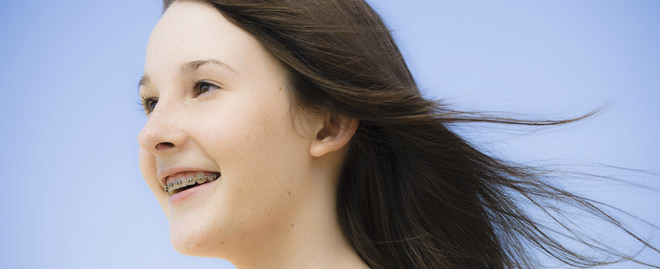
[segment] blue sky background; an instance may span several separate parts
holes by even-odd
[[[146,44],[151,30],[159,18],[161,1],[81,1],[28,0],[24,1],[6,1],[0,9],[0,151],[0,169],[3,175],[2,214],[0,224],[0,268],[183,268],[232,268],[228,262],[211,259],[184,256],[175,252],[169,244],[166,218],[140,175],[137,160],[137,135],[146,119],[139,110],[136,85],[142,73]],[[660,1],[603,1],[372,1],[391,28],[425,95],[432,98],[446,98],[458,108],[476,110],[501,111],[556,118],[580,115],[608,102],[612,103],[609,109],[595,118],[565,127],[545,129],[532,135],[521,136],[516,128],[497,131],[481,126],[459,130],[482,147],[504,157],[533,164],[533,160],[553,159],[560,163],[595,162],[660,173]],[[574,185],[576,189],[642,217],[660,226],[660,178],[637,173],[626,173],[592,165],[581,170],[623,177],[648,187],[637,188],[611,182]],[[652,240],[659,246],[660,231],[641,230],[643,234],[656,236]]]

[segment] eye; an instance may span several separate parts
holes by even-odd
[[[150,97],[143,97],[145,96],[141,97],[141,102],[144,110],[146,114],[150,114],[155,108],[157,104],[158,100],[158,98]]]
[[[199,80],[201,81],[195,81],[194,84],[193,90],[194,96],[198,96],[202,94],[212,90],[219,89],[220,87],[210,82],[203,80]]]

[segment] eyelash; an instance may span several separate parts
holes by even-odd
[[[215,84],[210,82],[206,80],[193,80],[192,83],[192,89],[194,97],[198,97],[198,96],[214,89],[209,89],[203,90],[202,87],[204,86],[212,88],[219,89],[220,87]],[[140,99],[141,99],[142,109],[147,115],[151,113],[155,108],[159,99],[155,97],[145,96],[141,96]]]
[[[147,115],[151,113],[157,104],[158,98],[146,96],[141,96],[140,99],[141,99],[142,109]]]
[[[206,92],[210,91],[212,90],[208,89],[203,91],[199,88],[202,86],[208,86],[216,88],[214,89],[219,89],[220,87],[215,84],[210,82],[206,80],[195,80],[192,82],[193,86],[193,92],[195,97],[196,97]]]

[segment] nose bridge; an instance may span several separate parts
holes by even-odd
[[[147,122],[141,131],[138,136],[138,142],[143,149],[154,154],[160,154],[181,148],[185,142],[186,133],[182,125],[184,123],[179,105],[175,102],[171,102],[164,98],[160,98],[156,107],[150,114]]]

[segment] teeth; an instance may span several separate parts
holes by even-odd
[[[203,173],[201,173],[197,176],[196,181],[199,185],[200,184],[204,183],[206,180],[204,178]]]
[[[196,177],[192,176],[188,176],[187,178],[183,178],[167,183],[166,187],[163,189],[170,194],[174,194],[176,190],[188,186],[196,184],[202,184],[206,182],[210,182],[216,180],[220,176],[217,174],[204,175],[204,173],[199,173]]]

